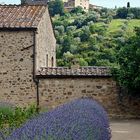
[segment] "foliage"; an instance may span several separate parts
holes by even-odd
[[[127,2],[127,8],[130,8],[130,2]]]
[[[114,68],[113,70],[113,74],[120,85],[122,87],[123,87],[128,94],[134,96],[138,95],[140,97],[139,93],[140,89],[140,27],[136,27],[138,28],[135,28],[136,35],[133,36],[129,38],[128,39],[122,48],[122,46],[121,46],[117,56],[118,67]]]
[[[121,18],[126,19],[128,16],[133,15],[133,18],[138,19],[140,19],[140,8],[128,8],[124,7],[122,8],[118,8],[117,11],[116,18]]]
[[[63,1],[59,0],[53,0],[55,1],[50,1],[48,4],[48,8],[51,16],[53,16],[57,14],[62,15],[64,15],[64,5]]]
[[[26,0],[21,0],[21,4],[25,4],[26,2]]]
[[[57,65],[60,66],[66,66],[70,67],[73,63],[71,62],[77,60],[77,65],[81,66],[85,65],[86,66],[94,66],[92,65],[101,66],[101,65],[108,66],[112,66],[110,67],[117,65],[115,57],[119,50],[121,45],[124,45],[126,40],[135,33],[133,31],[135,25],[139,25],[140,24],[140,20],[136,19],[131,19],[136,17],[130,12],[126,15],[126,19],[112,19],[115,17],[117,9],[114,10],[112,9],[103,8],[95,11],[90,11],[86,13],[84,12],[80,12],[80,10],[77,11],[79,12],[72,13],[74,12],[65,13],[65,15],[61,16],[55,15],[53,18],[53,23],[55,31],[55,34],[57,42]],[[128,9],[132,11],[133,7]],[[110,49],[107,52],[106,49]],[[127,20],[128,18],[132,20]],[[79,9],[81,8],[77,8],[75,9]],[[125,7],[126,11],[127,13],[127,10]]]
[[[27,108],[24,108],[16,107],[10,104],[1,102],[0,105],[0,130],[4,133],[8,134],[11,133],[12,130],[18,127],[22,124],[28,119],[32,117],[32,116],[36,114],[36,109],[34,105],[31,106]]]
[[[74,14],[81,13],[85,13],[83,8],[80,6],[78,6],[74,8],[71,10],[71,13],[76,13]]]
[[[41,114],[41,115],[36,118],[30,120],[24,125],[11,134],[6,140],[22,140],[24,139],[29,140],[33,140],[37,139],[44,140],[48,139],[53,140],[65,140],[91,140],[95,139],[96,140],[102,139],[103,140],[110,140],[110,132],[108,119],[107,114],[101,106],[95,101],[91,99],[85,99],[78,99],[71,102],[58,107],[50,112]]]
[[[117,12],[116,16],[117,18],[121,18],[126,19],[127,18],[128,10],[126,7],[121,8],[117,9]]]

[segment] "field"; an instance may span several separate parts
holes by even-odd
[[[108,32],[109,33],[111,33],[116,31],[119,30],[124,23],[124,22],[128,20],[122,19],[114,19],[114,21],[113,19],[109,25]],[[133,30],[135,26],[139,26],[140,28],[140,20],[136,19],[131,19],[133,20],[129,20],[128,23],[128,27],[126,32],[130,34],[133,34]]]

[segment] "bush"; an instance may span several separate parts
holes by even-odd
[[[4,135],[8,135],[15,129],[23,124],[26,120],[30,118],[34,115],[36,114],[36,108],[35,106],[31,106],[27,108],[24,108],[16,107],[8,103],[0,102],[0,132],[1,130],[0,136],[0,140],[1,140],[2,134],[3,133]]]
[[[55,30],[56,30],[61,34],[63,34],[65,30],[63,25],[59,26],[55,26]]]
[[[140,31],[140,27],[135,27],[135,35],[134,35],[130,37],[125,41],[124,45],[119,44],[118,46],[120,49],[117,54],[116,56],[116,60],[118,64],[118,67],[114,68],[113,68],[112,72],[114,77],[117,81],[120,86],[123,90],[121,91],[125,96],[127,93],[129,97],[133,96],[137,98],[140,98],[140,63]]]
[[[11,135],[6,139],[9,140],[25,140],[23,139],[29,140],[33,140],[38,139],[43,140],[41,139],[48,140],[95,140],[110,140],[110,136],[109,125],[107,115],[103,108],[95,101],[91,100],[93,99],[88,99],[84,98],[86,99],[78,99],[71,102],[58,107],[50,112],[41,114],[40,116],[27,122],[25,125],[18,129]]]
[[[53,0],[55,1],[50,1],[48,4],[48,6],[49,12],[51,16],[55,16],[56,14],[60,14],[61,16],[64,15],[64,5],[63,1],[59,0]]]
[[[72,9],[70,13],[76,13],[74,14],[80,13],[84,14],[85,13],[83,8],[80,6],[75,7],[74,9]]]

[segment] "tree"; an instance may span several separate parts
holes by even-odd
[[[26,2],[26,0],[21,0],[21,5],[25,4]]]
[[[74,14],[81,13],[85,13],[83,8],[80,6],[78,6],[74,8],[71,10],[71,13],[76,13]]]
[[[57,14],[64,15],[64,5],[63,1],[59,0],[53,0],[55,1],[50,1],[48,4],[48,8],[51,16],[53,16]]]
[[[127,8],[130,8],[130,2],[127,2]]]
[[[118,8],[117,11],[116,17],[119,18],[127,19],[126,18],[128,13],[128,9],[125,7],[121,8]]]
[[[122,8],[118,8],[117,11],[116,18],[124,18],[125,19],[132,14],[133,14],[133,18],[140,19],[140,8],[135,7],[137,8],[133,8],[127,7],[129,8],[124,7]]]
[[[134,96],[138,95],[140,97],[139,90],[140,92],[140,27],[136,27],[135,29],[136,35],[133,36],[128,39],[124,46],[121,46],[121,48],[117,56],[118,67],[114,69],[113,70],[113,74],[121,87],[123,87],[127,93],[133,96],[134,94]]]

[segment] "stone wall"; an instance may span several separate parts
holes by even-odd
[[[84,97],[88,97],[96,100],[100,102],[104,107],[108,113],[110,117],[117,118],[139,118],[140,116],[140,99],[135,99],[129,100],[128,96],[124,97],[120,96],[118,86],[117,86],[115,81],[114,81],[109,73],[109,69],[104,67],[80,67],[79,69],[59,68],[41,68],[38,72],[38,76],[37,76],[40,80],[39,84],[40,104],[41,106],[49,108],[54,108],[59,105],[65,103],[74,99]]]
[[[87,12],[89,9],[89,0],[62,0],[65,1],[64,4],[64,8],[68,11],[70,11],[74,8],[79,6],[83,8],[83,10]]]
[[[75,0],[75,7],[80,6],[86,11],[90,10],[89,9],[89,0]]]
[[[139,118],[140,116],[140,109],[139,111],[140,105],[140,100],[135,100],[131,101],[130,102],[128,98],[122,99],[121,103],[118,94],[118,89],[116,85],[116,82],[111,79],[113,78],[107,77],[100,77],[90,78],[86,77],[72,78],[68,78],[64,77],[66,78],[50,78],[40,79],[39,89],[40,95],[40,105],[44,107],[50,108],[54,108],[61,104],[63,104],[74,99],[83,97],[87,97],[92,98],[100,102],[104,107],[108,113],[110,117],[117,118]]]
[[[36,92],[35,85],[33,81],[33,32],[31,31],[0,31],[0,102],[9,102],[17,105],[21,105],[24,106],[31,103],[35,103],[36,101]]]
[[[53,29],[51,23],[50,17],[48,11],[47,7],[46,10],[38,26],[38,28],[36,36],[36,70],[37,70],[41,67],[55,67],[56,65],[56,41],[54,36]]]
[[[68,101],[72,100],[76,98],[85,97],[92,97],[99,100],[101,102],[106,104],[103,105],[110,110],[108,107],[113,105],[112,104],[113,100],[110,98],[112,98],[112,93],[114,93],[114,97],[116,98],[117,92],[116,85],[114,81],[113,82],[111,78],[48,78],[44,79],[41,79],[40,82],[39,86],[40,94],[41,104],[45,104],[49,107],[53,107],[53,108]],[[111,99],[111,101],[112,102],[107,102],[107,101]]]

